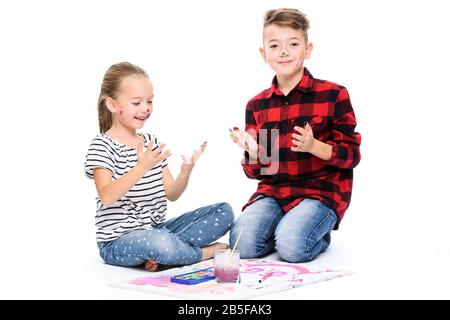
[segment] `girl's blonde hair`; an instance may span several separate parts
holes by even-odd
[[[112,113],[108,109],[106,105],[106,98],[110,97],[116,100],[122,78],[123,79],[129,76],[144,76],[148,78],[147,73],[141,68],[128,62],[122,62],[113,65],[109,67],[104,76],[101,87],[101,91],[99,96],[97,105],[98,111],[98,116],[100,133],[104,133],[110,129],[112,125]]]

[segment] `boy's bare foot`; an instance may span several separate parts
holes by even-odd
[[[144,267],[147,271],[152,272],[156,271],[158,267],[158,263],[154,260],[149,260],[145,263]]]
[[[201,248],[202,254],[201,260],[206,260],[211,258],[214,256],[214,252],[217,250],[224,249],[228,249],[229,247],[228,245],[224,243],[217,242]]]

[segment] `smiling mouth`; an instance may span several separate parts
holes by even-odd
[[[147,120],[149,118],[150,114],[146,115],[148,116],[139,117],[135,116],[135,119],[142,121]]]

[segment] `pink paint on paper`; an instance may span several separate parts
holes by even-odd
[[[312,272],[308,269],[302,266],[298,265],[287,264],[275,263],[245,263],[245,269],[240,272],[245,273],[258,273],[262,271],[266,271],[267,268],[270,268],[276,270],[276,272],[285,272],[281,270],[287,269],[286,270],[286,275],[288,273],[292,273],[292,271],[296,272],[296,274],[313,274],[318,272]]]
[[[210,294],[218,295],[234,291],[233,285],[228,286],[218,283],[213,283],[201,286],[190,286],[182,284],[174,283],[170,281],[171,275],[162,275],[158,276],[141,277],[132,280],[128,283],[140,286],[149,286],[165,288],[173,290],[174,292],[181,293],[188,295],[192,294],[197,295]]]
[[[170,281],[171,277],[170,275],[159,275],[161,276],[156,276],[142,277],[131,280],[129,283],[141,286],[148,285],[171,287],[174,285],[179,285]]]

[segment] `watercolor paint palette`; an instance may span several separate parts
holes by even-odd
[[[178,275],[172,276],[171,278],[171,282],[183,284],[192,285],[204,282],[211,280],[215,278],[214,273],[214,269],[215,268],[212,267],[204,269],[200,270],[197,270],[190,272]]]

